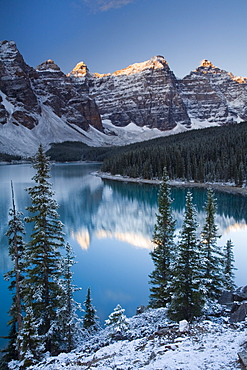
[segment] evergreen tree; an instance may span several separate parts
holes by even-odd
[[[20,359],[20,354],[18,350],[17,349],[17,339],[16,322],[13,322],[10,329],[9,334],[7,337],[1,337],[9,340],[8,345],[5,349],[1,350],[1,353],[3,353],[2,357],[0,359],[0,370],[5,370],[9,368],[8,363],[13,360],[17,360]]]
[[[18,339],[17,337],[18,345],[19,349],[20,347],[20,352],[21,368],[26,368],[37,363],[42,360],[43,355],[45,350],[44,341],[44,336],[40,337],[39,330],[40,323],[35,318],[33,311],[31,307],[26,307],[26,314],[24,319],[22,328],[18,334]]]
[[[235,275],[233,271],[237,269],[234,266],[233,244],[231,240],[228,240],[223,250],[223,257],[224,255],[223,264],[224,284],[224,288],[229,291],[233,291],[236,287],[235,283],[234,282]]]
[[[178,321],[185,319],[191,322],[196,317],[201,315],[204,302],[203,298],[203,294],[200,283],[200,257],[196,232],[197,228],[196,213],[192,200],[192,194],[188,191],[186,198],[186,208],[179,243],[178,242],[177,256],[174,268],[174,276],[171,285],[172,291],[173,293],[171,302],[168,308],[168,316],[173,320]]]
[[[204,208],[206,212],[205,224],[202,230],[201,235],[201,248],[202,262],[204,270],[202,278],[205,288],[206,297],[210,299],[217,299],[221,293],[223,285],[222,274],[222,256],[220,248],[217,245],[217,238],[219,238],[217,225],[215,223],[215,216],[217,209],[216,202],[214,198],[214,194],[212,189],[208,189],[207,194],[207,200]]]
[[[16,360],[19,358],[19,349],[16,342],[17,334],[20,330],[22,326],[22,289],[21,285],[23,277],[22,273],[23,269],[23,260],[24,256],[25,244],[23,238],[25,231],[22,220],[22,213],[16,210],[14,194],[13,184],[11,180],[12,200],[12,208],[9,213],[11,217],[8,230],[6,234],[8,236],[9,246],[9,254],[11,258],[13,265],[12,270],[5,274],[5,279],[10,281],[9,289],[12,291],[12,304],[9,313],[11,317],[10,321],[8,323],[11,327],[8,339],[9,339],[9,343],[7,347],[4,351],[4,359],[7,360],[11,359]]]
[[[99,330],[99,321],[97,316],[96,315],[96,310],[92,304],[91,293],[91,291],[89,287],[88,289],[86,299],[84,303],[85,309],[85,313],[83,321],[83,327],[88,330],[88,332],[92,333],[98,330]]]
[[[61,267],[63,271],[63,279],[61,279],[60,283],[64,293],[62,298],[63,300],[62,308],[58,311],[59,322],[58,320],[59,326],[58,331],[62,332],[61,333],[61,342],[63,342],[65,347],[64,349],[68,352],[75,348],[83,336],[82,331],[82,321],[77,315],[76,311],[82,311],[80,304],[76,302],[73,297],[75,291],[81,290],[73,284],[73,274],[71,270],[72,266],[75,264],[74,257],[71,246],[68,242],[65,247],[66,251],[66,254],[63,260]]]
[[[57,312],[63,303],[63,291],[59,280],[62,276],[60,247],[64,247],[64,239],[62,229],[63,226],[59,219],[57,211],[58,206],[55,200],[53,200],[53,193],[51,189],[51,185],[48,181],[49,178],[50,164],[40,144],[37,155],[34,158],[33,168],[37,171],[33,178],[35,185],[27,189],[32,201],[32,205],[27,208],[32,215],[25,220],[34,224],[30,242],[26,245],[25,262],[25,268],[26,274],[24,282],[25,311],[33,312],[35,320],[39,325],[38,332],[40,338],[45,340],[45,350],[55,354],[58,350],[57,335]],[[23,347],[28,346],[28,343],[22,343]],[[24,335],[23,340],[29,340]]]
[[[168,302],[169,304],[171,297],[171,288],[170,284],[172,279],[172,266],[175,248],[174,240],[175,222],[172,215],[171,204],[172,203],[166,168],[163,171],[163,176],[159,191],[158,202],[158,208],[157,221],[154,228],[153,242],[155,245],[154,249],[150,254],[155,266],[154,270],[150,275],[150,283],[152,286],[150,289],[150,299],[149,303],[151,307],[156,308],[161,307],[165,307]]]
[[[128,330],[129,326],[126,316],[124,315],[125,309],[122,308],[120,304],[118,304],[115,308],[113,312],[109,315],[108,320],[105,321],[105,325],[110,328],[110,329],[112,333],[110,334],[114,335],[117,334],[124,335],[127,330]]]
[[[163,138],[159,138],[139,143],[131,144],[124,147],[115,148],[111,153],[105,151],[104,162],[102,166],[102,171],[107,172],[123,174],[132,177],[140,176],[145,177],[162,178],[162,172],[163,164],[166,163],[167,171],[170,179],[185,178],[188,180],[193,179],[197,181],[235,181],[236,185],[241,186],[246,183],[247,161],[246,157],[247,139],[247,127],[246,122],[242,124],[208,128],[200,132],[200,130],[193,130],[175,135],[171,135]]]

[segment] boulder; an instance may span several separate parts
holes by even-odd
[[[244,321],[247,316],[247,303],[242,303],[238,309],[233,313],[230,316],[230,321],[231,323],[235,323],[239,322]]]
[[[140,306],[138,306],[136,310],[136,313],[137,315],[145,312],[146,311],[146,307],[142,305]]]
[[[234,296],[233,297],[234,301],[240,301],[247,300],[247,285],[245,286],[244,286],[237,288],[236,292],[234,292]]]
[[[234,302],[231,307],[231,309],[230,313],[235,313],[233,312],[237,311],[241,304],[237,302]]]
[[[188,332],[190,328],[189,325],[188,321],[186,320],[181,320],[179,323],[179,330],[181,333]]]
[[[232,304],[233,300],[234,301],[233,297],[233,293],[229,291],[223,291],[218,301],[219,304],[223,305],[227,305]]]
[[[239,352],[238,355],[240,361],[242,365],[246,368],[247,368],[247,351],[241,351],[243,352]]]

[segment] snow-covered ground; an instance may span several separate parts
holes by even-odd
[[[238,353],[244,350],[247,337],[247,321],[232,326],[219,319],[217,323],[207,320],[201,321],[192,325],[186,331],[186,325],[180,325],[168,322],[165,315],[165,309],[150,310],[128,319],[130,328],[127,334],[127,339],[115,341],[109,338],[109,328],[102,330],[93,337],[89,338],[74,351],[67,354],[63,353],[56,357],[51,357],[34,367],[35,370],[58,370],[62,369],[75,370],[97,369],[106,370],[114,369],[119,370],[129,370],[133,369],[144,370],[212,370],[226,369],[231,370],[241,368],[238,358]]]
[[[241,188],[235,186],[235,183],[225,182],[210,182],[202,183],[194,182],[193,180],[189,181],[184,181],[179,179],[177,180],[169,180],[168,183],[170,186],[185,187],[195,187],[206,188],[210,187],[216,190],[223,191],[229,193],[242,195],[247,196],[247,190],[245,185]],[[161,180],[153,179],[133,178],[125,176],[119,174],[113,175],[109,173],[98,171],[92,173],[93,175],[101,177],[103,179],[113,180],[123,182],[128,182],[141,183],[157,185],[161,184]]]
[[[111,146],[113,145],[120,146],[152,139],[164,136],[175,134],[193,129],[198,129],[212,126],[215,124],[197,120],[191,118],[192,124],[190,128],[186,128],[183,124],[179,123],[171,130],[165,131],[161,131],[156,128],[151,129],[146,126],[140,127],[132,122],[125,127],[118,127],[113,125],[110,120],[102,118],[102,122],[104,129],[104,133],[91,126],[85,131],[77,126],[67,123],[65,118],[59,117],[53,112],[51,108],[41,104],[42,114],[36,117],[40,123],[31,130],[22,125],[17,125],[12,123],[11,118],[15,108],[7,98],[5,94],[0,91],[0,95],[2,99],[2,103],[9,114],[9,119],[7,123],[0,126],[0,152],[26,157],[33,156],[37,151],[39,145],[42,144],[47,151],[52,143],[60,143],[66,141],[79,141],[91,146],[99,147],[104,146]]]
[[[103,119],[102,122],[105,132],[114,133],[115,136],[112,136],[112,145],[124,145],[153,139],[155,138],[167,136],[176,134],[190,130],[207,128],[208,127],[219,126],[218,124],[210,123],[206,121],[196,120],[191,117],[191,127],[189,128],[179,122],[174,128],[170,130],[162,131],[156,128],[149,128],[146,126],[141,127],[132,122],[127,125],[128,126],[122,127],[118,127],[113,125],[109,119]]]

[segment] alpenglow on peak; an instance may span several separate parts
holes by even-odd
[[[119,70],[113,73],[113,75],[129,75],[141,72],[146,69],[150,69],[151,68],[156,69],[160,69],[168,66],[168,64],[164,58],[163,56],[157,55],[146,61],[138,63],[135,63],[131,65],[126,68]]]
[[[86,77],[84,76],[88,73],[88,69],[86,64],[82,61],[78,63],[77,64],[73,69],[68,75],[68,76],[81,77]]]
[[[215,67],[209,60],[205,59],[204,58],[201,62],[199,67],[204,67],[209,68],[210,67],[215,68]]]

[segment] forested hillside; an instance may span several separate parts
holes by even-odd
[[[242,186],[246,179],[247,163],[247,122],[223,127],[214,127],[207,129],[190,131],[183,133],[123,147],[114,149],[111,156],[105,160],[102,167],[102,171],[134,177],[140,177],[149,179],[154,178],[161,178],[164,166],[166,166],[169,178],[174,179],[194,180],[198,182],[213,181],[233,181],[237,186]]]

